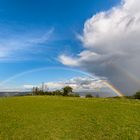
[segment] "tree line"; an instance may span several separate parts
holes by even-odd
[[[134,95],[130,96],[126,96],[126,98],[131,99],[140,99],[140,91],[136,92]]]
[[[42,95],[57,96],[65,96],[76,97],[80,97],[80,95],[78,94],[73,93],[73,88],[69,86],[66,86],[60,90],[50,91],[44,91],[40,89],[37,87],[33,87],[32,91],[32,95]],[[132,99],[140,99],[140,91],[136,92],[133,96],[124,96],[125,98]],[[94,96],[93,95],[89,94],[86,94],[85,97],[88,98],[93,98]],[[97,98],[100,96],[98,95],[95,96]],[[120,98],[118,97],[112,97],[115,98]]]
[[[32,91],[32,95],[45,95],[56,96],[54,95],[59,96],[67,96],[76,97],[80,97],[80,95],[78,94],[73,93],[73,88],[69,86],[66,86],[60,90],[50,91],[44,91],[40,89],[37,87],[33,87]]]

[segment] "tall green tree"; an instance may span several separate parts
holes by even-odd
[[[67,86],[63,88],[63,96],[68,96],[71,92],[72,94],[73,88],[69,86],[68,86]]]

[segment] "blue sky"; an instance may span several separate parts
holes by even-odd
[[[68,55],[74,55],[81,52],[83,50],[82,43],[77,39],[76,35],[82,32],[85,21],[101,11],[105,11],[109,9],[114,6],[118,5],[120,1],[118,0],[1,0],[0,3],[0,81],[4,80],[19,73],[35,69],[46,67],[66,67],[58,61],[58,56],[64,53]],[[66,76],[66,72],[71,77],[75,74],[71,71],[60,72],[53,68],[54,74],[46,74],[46,77],[51,75],[52,79],[55,79],[56,75],[60,74],[62,79]],[[30,79],[30,83],[33,83],[36,78],[43,80],[39,74],[38,77],[32,78]],[[26,81],[24,77],[22,82]]]

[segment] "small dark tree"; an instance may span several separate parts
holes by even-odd
[[[90,94],[87,94],[86,97],[87,98],[91,98],[94,97]]]
[[[32,91],[32,95],[38,95],[39,89],[38,87],[33,87]]]
[[[136,94],[134,96],[135,99],[140,99],[140,91],[136,92]]]
[[[68,86],[67,86],[63,88],[63,96],[68,96],[71,92],[72,94],[72,89],[73,91],[72,87]]]

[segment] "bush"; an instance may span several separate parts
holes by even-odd
[[[135,99],[140,99],[140,91],[136,92],[136,94],[134,96]]]
[[[87,94],[86,97],[87,98],[91,98],[94,97],[90,94]]]

